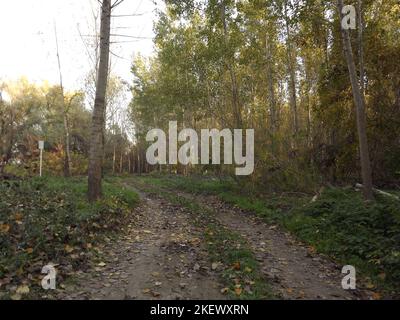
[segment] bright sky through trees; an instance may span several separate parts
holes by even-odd
[[[99,3],[95,0],[13,0],[11,1],[2,1],[0,11],[0,37],[1,41],[0,60],[0,80],[15,79],[25,75],[29,80],[37,82],[47,80],[54,84],[58,83],[58,78],[54,28],[54,21],[56,21],[58,33],[63,76],[66,89],[80,89],[84,78],[91,68],[84,44],[78,31],[78,27],[82,35],[93,35],[94,26],[93,12],[99,12]],[[112,50],[119,58],[112,55],[113,73],[128,81],[131,81],[130,67],[133,53],[140,53],[146,56],[152,54],[153,48],[152,38],[153,34],[153,22],[155,18],[155,6],[152,0],[126,0],[114,11],[115,15],[122,14],[127,15],[135,13],[144,14],[139,16],[119,17],[113,18],[113,26],[112,33],[145,38],[134,42],[132,38],[122,37],[113,37],[112,41],[125,41],[112,45]]]

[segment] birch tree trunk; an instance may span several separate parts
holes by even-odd
[[[348,67],[356,111],[357,125],[358,130],[362,176],[364,189],[363,187],[364,196],[366,200],[373,200],[374,198],[373,194],[372,175],[367,136],[367,121],[365,109],[365,100],[356,75],[356,70],[349,31],[341,27],[341,31],[342,35],[344,52]],[[343,6],[343,0],[338,0],[337,5],[339,12],[340,20],[340,24],[344,17],[342,12]]]
[[[108,76],[109,62],[110,36],[111,12],[111,0],[103,0],[102,5],[100,36],[100,57],[96,90],[95,102],[93,111],[91,133],[89,158],[88,187],[88,199],[92,202],[102,197],[102,164],[104,149],[104,130],[106,98],[106,92]]]

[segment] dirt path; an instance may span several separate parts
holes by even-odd
[[[217,276],[208,266],[207,254],[203,247],[201,232],[192,225],[187,214],[179,208],[159,199],[149,199],[142,195],[141,205],[134,210],[134,221],[127,226],[126,235],[116,242],[110,241],[111,244],[104,248],[101,260],[90,272],[83,273],[75,279],[74,284],[66,285],[60,290],[58,298],[65,299],[178,299],[223,299],[227,298],[220,292],[222,287],[218,282]]]
[[[212,299],[227,299],[221,292],[223,285],[219,283],[218,276],[212,269],[204,244],[203,231],[194,225],[187,210],[156,197],[149,198],[141,193],[141,205],[134,210],[132,222],[128,225],[124,236],[117,241],[111,241],[102,251],[101,257],[91,271],[80,274],[75,280],[75,284],[64,285],[57,298],[66,299]],[[369,295],[363,291],[346,291],[341,288],[341,268],[327,258],[316,254],[297,241],[289,234],[282,231],[276,226],[269,226],[253,215],[247,214],[236,208],[230,207],[214,196],[197,196],[179,192],[178,195],[195,201],[214,212],[219,223],[233,231],[238,232],[248,243],[261,267],[265,280],[275,293],[285,299],[368,299]]]
[[[257,258],[268,281],[275,291],[280,293],[284,299],[364,299],[368,299],[366,292],[356,291],[346,291],[342,289],[341,284],[342,276],[341,267],[324,257],[316,254],[297,241],[289,234],[282,231],[276,226],[269,226],[253,215],[244,213],[240,210],[228,206],[214,196],[197,196],[193,199],[216,212],[217,220],[225,226],[240,233],[249,243]],[[182,194],[184,196],[194,196]]]

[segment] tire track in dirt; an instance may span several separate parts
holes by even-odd
[[[198,202],[203,206],[214,211],[217,219],[221,224],[242,235],[248,242],[262,267],[262,271],[273,289],[285,299],[349,300],[358,299],[370,299],[370,294],[361,290],[347,291],[342,289],[341,282],[344,275],[340,273],[342,268],[326,257],[315,253],[311,248],[307,248],[288,233],[284,232],[274,225],[268,225],[259,218],[252,214],[245,213],[228,205],[215,196],[195,195],[179,192],[182,197],[189,197]]]
[[[101,262],[96,262],[91,271],[78,275],[74,280],[74,284],[65,285],[58,292],[58,299],[65,299],[80,300],[84,299],[105,300],[123,299],[154,300],[198,300],[202,299],[219,300],[227,299],[220,291],[223,285],[219,284],[217,274],[208,267],[209,263],[207,253],[204,248],[201,230],[193,226],[188,215],[184,210],[161,199],[150,198],[141,193],[141,204],[134,209],[132,222],[128,225],[125,233],[118,241],[112,242],[103,248]]]

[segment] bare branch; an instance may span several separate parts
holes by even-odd
[[[113,3],[115,4],[112,4],[111,9],[113,9],[122,3],[124,0],[117,0]]]

